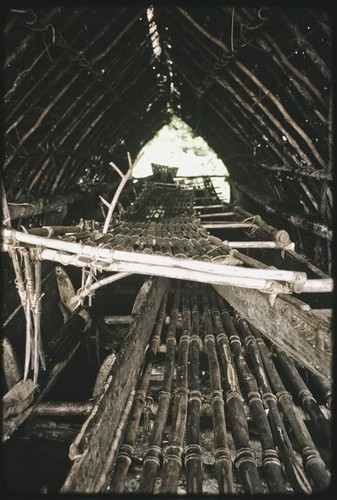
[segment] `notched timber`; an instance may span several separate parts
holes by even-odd
[[[242,316],[269,339],[294,358],[297,363],[305,367],[311,372],[321,377],[327,382],[331,381],[332,373],[332,345],[331,333],[328,322],[323,321],[276,296],[273,308],[267,295],[257,290],[240,288],[231,286],[213,285],[220,295]]]
[[[119,423],[128,400],[130,392],[134,388],[140,372],[145,350],[164,294],[169,286],[169,280],[162,278],[152,278],[148,295],[141,306],[119,351],[115,362],[109,374],[102,394],[89,417],[76,441],[76,445],[71,447],[71,453],[74,462],[61,489],[61,493],[74,492],[99,492],[102,486],[101,475],[106,469],[108,456],[111,462],[110,450],[116,434],[119,428]]]

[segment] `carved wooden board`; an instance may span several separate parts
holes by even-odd
[[[273,308],[270,303],[268,295],[256,290],[231,286],[213,285],[218,293],[243,317],[257,328],[269,339],[274,342],[298,363],[327,381],[331,383],[332,375],[332,336],[329,323],[318,318],[309,312],[304,311],[276,296]]]

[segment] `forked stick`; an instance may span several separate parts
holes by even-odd
[[[131,157],[129,153],[127,153],[128,156],[129,168],[125,176],[118,167],[112,162],[109,163],[116,172],[120,175],[121,179],[120,184],[115,193],[111,203],[109,203],[101,197],[100,197],[104,204],[108,207],[108,211],[103,228],[103,234],[107,233],[109,226],[116,204],[121,193],[125,185],[132,175],[132,173],[136,165],[142,156],[142,153],[137,159],[134,164],[132,164]]]

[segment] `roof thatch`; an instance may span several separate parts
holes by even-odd
[[[143,146],[175,113],[205,139],[227,166],[234,196],[244,207],[260,213],[275,226],[286,228],[301,250],[323,267],[331,260],[329,252],[330,226],[332,219],[332,116],[331,63],[331,13],[327,7],[313,8],[310,4],[295,8],[276,6],[207,3],[203,6],[165,3],[144,4],[134,3],[47,5],[32,2],[31,6],[7,8],[3,31],[4,95],[3,102],[5,150],[4,181],[9,200],[18,201],[26,194],[49,197],[75,192],[80,178],[86,177],[88,184],[116,182],[117,174],[107,165],[112,161],[127,170],[127,151],[134,158]]]

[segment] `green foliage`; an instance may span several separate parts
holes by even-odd
[[[141,158],[134,171],[134,178],[141,177],[146,177],[152,174],[151,164],[155,164],[170,167],[178,168],[177,177],[201,176],[218,176],[218,178],[213,180],[213,185],[215,186],[219,196],[225,201],[229,201],[229,186],[225,179],[228,174],[226,167],[202,137],[194,135],[192,129],[178,117],[173,117],[170,123],[164,126],[142,149],[143,157]]]

